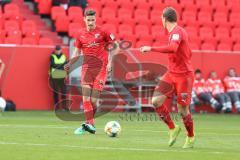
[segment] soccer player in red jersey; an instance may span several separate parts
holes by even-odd
[[[81,125],[81,127],[77,128],[74,133],[80,135],[87,131],[93,134],[95,134],[96,129],[94,125],[94,116],[96,112],[97,102],[100,96],[101,91],[103,88],[107,77],[107,73],[111,68],[111,56],[108,55],[108,51],[106,50],[106,46],[110,43],[117,45],[113,34],[111,34],[97,26],[96,25],[96,12],[91,9],[85,11],[84,15],[84,19],[86,26],[77,36],[75,43],[75,47],[73,55],[73,59],[70,62],[66,68],[67,68],[72,64],[76,62],[80,55],[83,55],[83,62],[81,76],[81,83],[83,98],[83,105],[86,122]],[[114,53],[117,49],[113,51]]]
[[[193,69],[191,62],[191,58],[192,54],[188,43],[188,36],[185,30],[177,24],[177,14],[174,8],[168,7],[163,10],[162,19],[162,23],[164,27],[169,33],[169,40],[168,45],[164,46],[156,47],[144,46],[140,48],[140,52],[144,53],[150,51],[154,52],[158,52],[168,54],[169,62],[168,67],[168,71],[161,79],[158,85],[155,89],[152,99],[152,103],[155,108],[155,110],[159,116],[167,125],[170,131],[169,133],[170,135],[169,146],[171,146],[175,143],[178,136],[181,130],[180,126],[174,124],[171,117],[165,101],[167,98],[172,96],[175,91],[177,98],[177,103],[178,109],[181,114],[187,133],[186,141],[182,148],[193,148],[195,139],[194,136],[193,120],[191,114],[189,110],[189,106],[191,101],[191,96],[194,78]]]

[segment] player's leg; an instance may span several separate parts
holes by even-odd
[[[170,137],[169,142],[169,146],[172,146],[176,141],[177,136],[179,135],[180,131],[181,130],[179,126],[175,125],[170,115],[170,113],[168,109],[167,101],[168,96],[172,95],[174,90],[173,86],[171,83],[171,79],[169,75],[167,73],[161,80],[158,85],[155,89],[152,99],[152,103],[154,107],[155,111],[158,115],[168,127],[169,129],[169,133]]]
[[[62,109],[66,110],[64,111],[69,111],[69,109],[67,105],[66,97],[67,91],[65,81],[65,79],[59,79],[59,84],[60,82],[59,86],[61,97],[61,101]]]
[[[49,81],[50,79],[50,83],[53,94],[54,106],[54,110],[56,111],[60,109],[58,102],[59,102],[58,92],[59,92],[57,84],[57,79],[54,79],[50,78]]]
[[[175,85],[176,83],[175,87],[177,91],[177,102],[178,110],[182,117],[183,121],[185,127],[187,132],[187,136],[185,144],[184,144],[183,148],[192,148],[194,144],[195,139],[194,136],[194,127],[192,115],[191,116],[190,110],[191,96],[193,83],[194,79],[193,74],[190,73],[182,77],[175,77],[174,79]]]
[[[216,100],[218,101],[222,108],[221,110],[225,110],[227,107],[227,103],[226,105],[225,99],[222,93],[218,94],[216,94],[215,97]]]
[[[224,97],[226,105],[226,109],[223,111],[226,113],[231,113],[232,111],[232,105],[230,96],[226,93],[222,94],[224,95]]]
[[[229,97],[230,97],[232,102],[236,108],[239,113],[240,111],[240,93],[236,92],[228,92]]]
[[[213,96],[208,92],[203,92],[205,93],[201,93],[200,92],[199,97],[203,102],[208,103],[218,112],[220,112],[222,107],[221,106],[217,100],[213,98]]]
[[[81,76],[81,80],[82,94],[83,104],[85,119],[85,123],[82,124],[79,128],[75,130],[75,134],[81,135],[82,134],[86,131],[90,132],[91,133],[95,133],[94,121],[93,116],[93,107],[91,101],[91,95],[93,83],[95,78],[93,74],[91,73],[92,69],[88,68],[82,68]]]

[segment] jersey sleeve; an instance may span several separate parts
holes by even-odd
[[[104,38],[106,42],[111,42],[115,41],[115,35],[112,33],[110,33],[106,31],[104,31]]]
[[[169,40],[169,44],[174,43],[180,44],[183,38],[183,37],[182,33],[178,30],[173,31],[170,35]]]

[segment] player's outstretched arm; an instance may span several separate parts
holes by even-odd
[[[179,45],[176,43],[172,43],[166,46],[154,47],[147,46],[144,46],[140,48],[140,52],[144,53],[147,52],[151,51],[153,52],[157,52],[169,54],[176,53],[177,50]]]
[[[73,52],[73,56],[65,66],[64,64],[64,70],[69,70],[70,66],[76,62],[79,58],[80,54],[79,53],[79,49],[76,47],[75,47]]]

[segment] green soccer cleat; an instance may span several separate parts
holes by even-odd
[[[182,148],[184,149],[193,148],[194,147],[195,137],[189,137],[187,136],[185,143]]]
[[[85,130],[92,134],[95,134],[96,130],[95,126],[91,124],[84,124],[84,126]]]
[[[169,133],[170,139],[168,143],[170,148],[172,146],[173,146],[176,141],[177,137],[179,134],[181,130],[180,126],[176,125],[175,124],[175,128],[170,130]]]
[[[77,128],[74,132],[75,135],[80,135],[84,134],[86,130],[85,129],[85,123],[84,123],[80,126],[82,127]]]

